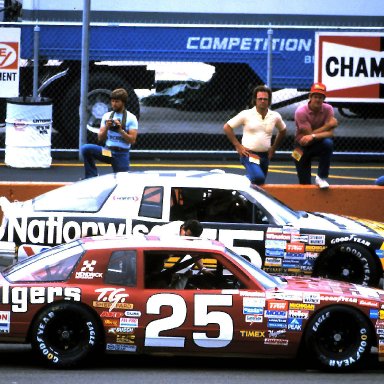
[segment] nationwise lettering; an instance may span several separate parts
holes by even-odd
[[[58,217],[53,216],[46,218],[33,218],[23,217],[18,219],[10,217],[6,231],[8,241],[17,241],[18,238],[21,243],[44,244],[59,244],[68,242],[79,238],[83,236],[106,235],[125,235],[130,234],[132,229],[131,220],[121,220],[120,222],[94,221],[83,221],[80,219],[75,219],[64,222],[64,217]]]

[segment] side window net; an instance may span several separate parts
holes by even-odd
[[[122,250],[120,251],[116,251],[112,253],[106,272],[104,280],[106,284],[122,285],[131,287],[136,286],[137,279],[136,268],[136,263],[137,258],[136,251],[132,250]]]

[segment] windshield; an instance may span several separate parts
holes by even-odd
[[[3,271],[3,275],[10,283],[23,282],[44,282],[63,281],[67,280],[71,272],[84,251],[79,242],[75,241],[70,243],[60,245],[46,250],[36,255],[26,259],[8,268]]]
[[[251,185],[250,194],[247,198],[254,203],[263,207],[274,219],[276,223],[281,225],[288,224],[295,222],[300,218],[300,213],[290,208],[282,202],[277,199],[262,189],[255,185]]]
[[[48,192],[39,196],[33,200],[34,211],[53,211],[58,212],[62,211],[69,212],[95,212],[99,211],[108,197],[116,187],[116,179],[114,173],[99,177],[83,180]]]
[[[264,271],[249,262],[248,260],[234,252],[228,248],[226,248],[226,253],[240,264],[249,273],[262,285],[264,289],[268,289],[278,287],[282,285],[282,281],[278,278],[268,274]]]

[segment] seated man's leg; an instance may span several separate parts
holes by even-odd
[[[97,168],[96,167],[95,160],[100,160],[98,161],[109,163],[111,162],[110,158],[102,155],[103,147],[95,144],[84,144],[81,148],[81,152],[84,160],[85,178],[89,178],[93,177],[98,176]]]
[[[129,171],[130,165],[130,159],[129,152],[113,152],[112,163],[111,161],[113,171],[114,173],[119,172],[125,172]]]
[[[294,160],[296,168],[299,181],[300,184],[302,184],[306,185],[311,184],[311,162],[312,158],[311,153],[308,149],[309,148],[305,148],[301,157],[299,161],[295,160]]]
[[[318,176],[322,179],[324,179],[328,177],[330,168],[331,159],[333,152],[333,140],[330,138],[326,138],[319,142],[319,147],[317,150],[319,158],[318,172]]]
[[[240,156],[240,161],[245,168],[246,170],[246,174],[247,178],[251,181],[251,183],[258,185],[264,184],[266,175],[265,174],[259,164],[253,163],[250,162],[248,157],[244,156],[242,156],[241,158]]]

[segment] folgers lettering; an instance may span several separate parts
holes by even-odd
[[[11,311],[20,313],[28,311],[28,304],[41,304],[50,303],[59,298],[66,300],[81,301],[81,289],[76,287],[45,287],[41,286],[37,287],[12,287],[5,285],[0,288],[0,296],[1,304],[5,305],[10,304],[11,306]]]

